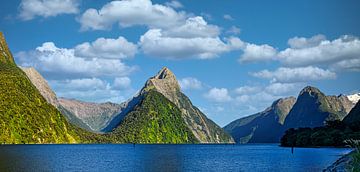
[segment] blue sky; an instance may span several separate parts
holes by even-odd
[[[20,0],[2,2],[0,13],[0,29],[5,35],[18,65],[35,67],[48,81],[58,96],[90,101],[102,102],[106,101],[121,102],[129,98],[142,87],[145,81],[164,66],[168,67],[175,73],[184,91],[199,108],[210,118],[222,126],[235,119],[261,111],[278,98],[297,95],[305,85],[314,85],[327,94],[335,95],[359,92],[360,79],[359,75],[360,67],[360,15],[358,11],[360,2],[355,0],[324,0],[312,1],[308,0],[290,1],[283,0],[269,1],[243,1],[238,0],[220,1],[192,1],[188,0],[168,1],[135,0],[125,1],[68,0]]]

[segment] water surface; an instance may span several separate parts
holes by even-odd
[[[341,156],[351,151],[350,149],[338,148],[295,148],[294,154],[291,154],[291,149],[279,147],[275,144],[258,144],[236,145],[153,145],[111,144],[107,145],[101,144],[97,145],[4,145],[0,146],[0,171],[105,171],[107,172],[116,171],[218,171],[222,172],[229,171],[316,171],[320,171],[333,163]]]

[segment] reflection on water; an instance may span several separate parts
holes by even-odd
[[[349,152],[350,149],[323,148],[319,149],[313,148],[296,148],[293,155],[289,148],[282,148],[272,144],[227,145],[121,145],[109,145],[4,145],[0,146],[0,171],[157,171],[262,171],[320,171],[328,166],[342,155]]]

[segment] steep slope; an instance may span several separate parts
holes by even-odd
[[[0,33],[0,115],[0,143],[72,143],[81,141],[79,136],[71,128],[64,117],[57,111],[57,109],[47,102],[44,98],[21,69],[17,67],[4,39],[2,33]]]
[[[318,89],[314,87],[306,86],[300,93],[295,104],[289,113],[285,121],[285,128],[312,127],[316,127],[323,126],[326,120],[342,120],[347,114],[347,110],[343,105],[340,99],[336,96],[327,96]]]
[[[194,143],[199,142],[187,126],[182,117],[181,111],[175,104],[171,102],[165,97],[160,93],[154,90],[150,90],[143,94],[143,98],[138,105],[135,106],[133,110],[126,115],[117,128],[115,128],[113,132],[109,133],[110,138],[115,138],[122,142],[129,143]]]
[[[346,124],[349,124],[356,123],[360,124],[360,102],[359,100],[355,106],[343,120]]]
[[[282,128],[286,117],[296,101],[297,100],[293,97],[286,98],[280,99],[274,102],[271,106],[262,112],[239,119],[232,122],[223,128],[227,131],[227,132],[231,134],[234,139],[237,143],[273,143],[278,142],[282,134]]]
[[[31,82],[37,89],[47,102],[51,104],[55,107],[64,115],[65,115],[68,120],[69,121],[76,126],[80,127],[89,131],[93,131],[88,124],[87,124],[81,119],[75,115],[66,108],[62,106],[56,95],[52,89],[50,87],[47,82],[35,68],[29,67],[31,68],[24,67],[20,67],[22,70],[30,80]]]
[[[189,128],[198,140],[203,143],[212,143],[233,142],[233,140],[229,134],[228,134],[221,128],[211,120],[206,117],[201,111],[192,104],[189,98],[180,91],[180,87],[177,81],[175,75],[167,68],[165,67],[159,71],[157,75],[149,79],[146,83],[144,88],[140,91],[140,95],[144,94],[151,90],[155,90],[163,95],[177,106],[180,110],[183,118],[185,122]]]

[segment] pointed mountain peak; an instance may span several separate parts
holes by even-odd
[[[154,78],[159,79],[175,79],[176,81],[176,78],[172,71],[168,68],[167,67],[163,67]]]
[[[0,32],[0,63],[8,64],[12,64],[15,65],[14,59],[9,49],[4,36],[2,32]]]
[[[307,86],[301,90],[300,95],[307,94],[313,95],[318,94],[323,94],[318,88],[310,86]]]
[[[155,76],[150,78],[146,83],[144,90],[146,91],[150,89],[155,89],[159,92],[164,94],[165,96],[170,94],[175,93],[178,91],[180,91],[180,87],[178,82],[175,76],[172,72],[171,70],[166,67],[163,67]]]

